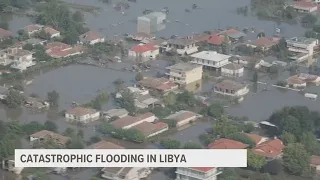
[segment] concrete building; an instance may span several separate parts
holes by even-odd
[[[137,125],[132,127],[132,128],[137,130],[143,134],[146,138],[149,138],[155,136],[164,132],[168,130],[169,128],[168,124],[161,122],[153,123],[147,122],[143,122]]]
[[[135,117],[131,116],[126,116],[122,118],[116,120],[110,123],[112,125],[116,128],[128,129],[133,127],[141,123],[146,122],[150,122],[150,123],[155,121],[156,119],[155,115],[151,113],[146,113]]]
[[[201,80],[202,78],[202,72],[203,74],[202,66],[194,64],[186,63],[179,63],[172,66],[167,67],[165,68],[169,71],[165,74],[168,75],[169,79],[181,85],[184,85]]]
[[[176,85],[173,81],[169,80],[166,78],[161,78],[147,77],[142,80],[138,82],[137,83],[139,87],[145,88],[157,91],[158,92],[165,94],[174,90],[178,89],[178,85]]]
[[[189,37],[180,38],[176,38],[168,40],[165,51],[170,52],[172,51],[178,53],[176,54],[183,55],[190,54],[194,53],[198,51],[198,47],[196,44],[197,41],[191,36],[187,36]]]
[[[166,19],[166,14],[161,12],[153,12],[149,14],[146,14],[148,15],[138,17],[137,22],[137,32],[140,32],[150,34],[161,30],[165,28],[165,26],[164,22]]]
[[[94,31],[89,31],[79,36],[79,40],[81,44],[88,44],[93,45],[97,43],[101,43],[105,42],[105,38],[99,33]]]
[[[176,180],[213,180],[217,180],[217,176],[223,172],[221,170],[220,172],[217,168],[211,167],[178,167],[176,171]]]
[[[42,130],[40,131],[39,131],[30,135],[30,142],[48,141],[51,140],[55,142],[58,145],[62,147],[65,146],[70,139],[70,137],[64,136],[51,131],[46,130]]]
[[[223,80],[223,81],[216,84],[214,88],[214,92],[219,94],[226,95],[232,97],[241,97],[245,95],[249,92],[249,89],[247,84],[245,84],[230,80]]]
[[[43,26],[41,25],[36,24],[33,24],[29,25],[23,28],[23,30],[27,33],[28,33],[29,36],[39,32],[42,30]]]
[[[43,29],[45,33],[46,32],[48,35],[49,33],[50,38],[60,37],[60,31],[57,30],[51,27],[47,26],[46,25]]]
[[[101,169],[102,173],[101,177],[110,180],[139,180],[143,178],[146,178],[151,172],[152,171],[148,168],[141,168],[123,167],[106,167],[106,168]]]
[[[221,68],[221,74],[222,76],[231,77],[242,77],[244,73],[244,67],[239,64],[230,63],[222,67]]]
[[[202,51],[191,55],[191,57],[194,59],[190,62],[192,63],[201,65],[205,68],[212,69],[220,71],[222,67],[230,63],[229,60],[229,59],[231,56],[218,53],[215,51]]]
[[[182,110],[178,112],[177,112],[166,117],[163,119],[168,119],[175,120],[176,122],[176,126],[179,127],[186,125],[202,117],[202,116],[193,112],[189,111]]]
[[[23,71],[27,69],[27,68],[35,65],[36,63],[32,60],[34,60],[33,55],[33,53],[29,51],[21,49],[15,48],[9,48],[7,51],[9,57],[12,61],[13,63],[11,66],[11,68],[18,69],[19,71]]]
[[[100,112],[95,110],[95,109],[86,108],[82,107],[76,107],[72,109],[66,111],[65,116],[68,120],[71,120],[75,122],[83,123],[87,123],[91,121],[98,120],[100,116]]]
[[[317,39],[301,37],[294,37],[287,40],[286,39],[288,50],[292,52],[306,54],[310,56],[313,55],[314,51],[314,50],[319,44]]]
[[[139,44],[135,46],[134,46],[129,50],[128,55],[130,57],[137,58],[141,58],[141,61],[151,59],[155,59],[159,54],[159,47],[156,46],[152,44]]]
[[[282,157],[283,151],[283,150],[285,147],[283,143],[280,139],[273,139],[264,142],[256,146],[253,150],[253,152],[259,155],[263,156],[268,160],[278,159]]]
[[[115,117],[122,118],[128,115],[129,112],[125,109],[113,109],[109,110],[103,113],[103,116],[107,119],[111,119],[109,118]]]

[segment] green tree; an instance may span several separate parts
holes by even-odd
[[[83,149],[84,147],[84,145],[81,138],[77,137],[73,137],[67,144],[67,148],[70,149]]]
[[[207,108],[207,115],[215,118],[221,118],[221,117],[224,113],[224,109],[222,105],[218,103],[214,103],[212,104],[208,107]]]
[[[290,143],[295,143],[296,142],[296,138],[295,137],[292,133],[286,132],[285,132],[281,135],[281,139],[285,145],[292,144]]]
[[[249,138],[249,137],[242,133],[235,133],[233,134],[227,135],[226,138],[236,140],[234,141],[238,141],[248,145],[252,148],[256,146],[255,142]]]
[[[84,19],[84,14],[80,11],[76,10],[78,11],[75,11],[72,15],[72,20],[76,22],[83,22],[85,18]]]
[[[163,102],[164,100],[165,105],[170,106],[172,106],[176,104],[176,100],[177,98],[175,93],[171,92],[165,96],[164,97]]]
[[[199,137],[198,137],[201,142],[206,146],[208,146],[212,141],[213,143],[214,138],[212,134],[200,134]]]
[[[45,129],[50,131],[57,132],[57,130],[58,128],[56,124],[52,121],[47,120],[44,125]]]
[[[188,142],[184,144],[183,148],[186,149],[202,149],[202,146],[200,144],[193,142]]]
[[[92,108],[99,110],[103,109],[102,108],[101,103],[96,99],[93,101]]]
[[[181,145],[181,143],[179,141],[175,140],[167,139],[162,140],[160,141],[160,145],[166,149],[179,149]]]
[[[92,136],[89,141],[88,144],[90,145],[96,143],[97,143],[102,140],[101,139],[99,136]]]
[[[68,127],[66,130],[65,129],[64,135],[70,137],[74,135],[74,130],[73,129]]]
[[[21,106],[24,100],[24,97],[20,94],[21,93],[15,90],[9,90],[9,92],[5,99],[5,101],[8,107],[11,108],[16,108]]]
[[[44,125],[39,123],[35,121],[32,121],[32,122],[25,124],[21,126],[23,132],[27,134],[28,135],[30,135],[34,133],[45,129]]]
[[[161,122],[167,123],[170,129],[171,128],[175,128],[177,123],[176,120],[172,119],[162,119]]]
[[[138,72],[135,77],[136,82],[137,81],[139,81],[143,80],[144,77],[143,76],[141,72]]]
[[[318,141],[316,136],[311,132],[304,132],[301,137],[300,140],[301,144],[303,144],[306,149],[310,154],[319,155],[320,153],[320,145]]]
[[[28,50],[29,51],[33,50],[33,48],[34,48],[32,44],[28,43],[24,45],[23,48],[24,50]]]
[[[247,161],[248,167],[253,169],[257,171],[259,171],[266,163],[265,158],[262,156],[255,154],[252,150],[248,150],[247,153],[248,153],[247,156]]]
[[[18,40],[20,41],[24,41],[28,39],[29,39],[29,34],[24,30],[22,29],[18,31]]]
[[[131,112],[131,113],[136,111],[135,101],[134,99],[134,95],[128,90],[126,90],[121,93],[121,95],[122,97],[118,99],[118,102],[121,107],[124,108],[130,112]]]
[[[77,135],[79,137],[82,139],[84,138],[84,131],[81,129],[79,129]]]
[[[49,102],[51,106],[56,107],[59,105],[59,93],[54,90],[55,91],[49,92],[47,93],[47,97]]]
[[[261,174],[261,175],[258,180],[273,180],[273,179],[270,174],[266,173],[265,173]]]
[[[278,175],[281,171],[282,173],[283,167],[281,160],[276,159],[271,161],[270,161],[264,166],[264,170],[262,170],[266,173],[268,173],[272,175]]]
[[[302,144],[296,143],[292,143],[294,144],[289,144],[284,150],[283,157],[283,161],[285,169],[289,172],[295,175],[301,175],[308,167],[309,169],[310,161],[310,156],[307,151]]]
[[[255,127],[253,123],[249,122],[247,123],[245,123],[243,127],[243,131],[246,133],[252,133],[250,132],[254,131]]]
[[[213,126],[213,132],[221,137],[226,137],[230,135],[234,134],[238,132],[238,130],[237,126],[234,125],[230,119],[229,119],[224,115],[220,117],[222,118],[217,119],[217,120]]]

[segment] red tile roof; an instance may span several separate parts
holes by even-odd
[[[318,6],[313,3],[314,2],[300,1],[295,1],[293,4],[294,6],[304,8],[312,8]]]
[[[220,34],[229,35],[241,33],[241,32],[235,29],[231,28],[231,29],[226,30],[219,33]]]
[[[207,172],[213,169],[215,169],[215,167],[189,167],[194,170],[203,172]]]
[[[241,142],[229,139],[222,138],[217,140],[216,140],[210,144],[208,146],[209,149],[244,149],[250,146]]]
[[[207,42],[210,44],[217,45],[221,45],[222,44],[224,40],[224,36],[223,35],[219,35],[216,34],[212,35],[208,38]]]
[[[277,42],[270,38],[265,37],[261,37],[261,38],[256,39],[254,43],[254,45],[258,46],[259,47],[270,47],[277,44]]]
[[[71,46],[67,44],[59,42],[50,42],[52,43],[48,43],[45,47],[45,49],[54,51],[55,50],[65,50],[69,48],[71,48]]]
[[[31,32],[40,31],[42,28],[42,26],[36,24],[33,24],[29,25],[23,28],[26,32],[30,33]]]
[[[282,141],[278,139],[273,139],[275,140],[270,140],[260,144],[261,145],[256,146],[253,151],[257,154],[270,158],[274,158],[280,155],[282,152],[285,146],[284,146]]]
[[[144,53],[144,52],[157,50],[158,48],[152,44],[142,44],[144,45],[138,44],[140,45],[137,45],[131,48],[131,51],[133,51],[137,53]]]
[[[43,28],[44,31],[49,34],[52,35],[59,33],[61,33],[59,31],[54,29],[54,28],[47,26]]]
[[[146,119],[155,115],[149,112],[147,113],[146,113],[136,117],[130,116],[126,116],[122,118],[116,120],[112,122],[111,121],[111,125],[112,125],[117,128],[122,128],[126,126],[128,126],[135,123],[140,121],[142,122]]]
[[[13,36],[13,33],[10,31],[0,28],[0,38],[8,38]]]

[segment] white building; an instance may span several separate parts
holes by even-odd
[[[127,116],[129,112],[125,109],[113,109],[109,110],[103,113],[104,117],[108,119],[112,118],[113,117],[123,118],[123,117]]]
[[[13,59],[13,65],[12,63],[11,68],[17,69],[21,71],[23,71],[27,69],[27,68],[35,65],[36,63],[32,60],[34,60],[33,55],[33,53],[29,51],[21,49],[12,49],[12,51],[7,55],[11,56],[12,61]]]
[[[101,43],[105,42],[105,38],[100,34],[97,32],[93,31],[89,31],[79,36],[80,43],[83,44],[88,44],[93,45],[97,43]]]
[[[230,80],[224,80],[216,84],[214,88],[214,92],[219,94],[226,95],[232,97],[241,97],[245,95],[249,92],[248,86],[249,85],[245,84]]]
[[[45,32],[50,35],[50,38],[60,37],[60,31],[57,30],[52,28],[53,27],[46,26],[43,28],[44,32]]]
[[[195,121],[200,118],[202,117],[202,116],[193,112],[189,111],[182,110],[178,112],[177,112],[166,117],[163,119],[168,119],[175,120],[176,122],[176,126],[179,127],[183,126]]]
[[[129,50],[128,55],[130,57],[139,58],[143,58],[140,60],[149,59],[155,59],[159,54],[159,47],[156,46],[152,44],[140,44],[133,47]]]
[[[202,65],[203,67],[217,69],[215,70],[220,70],[220,68],[230,63],[228,59],[232,56],[217,53],[216,51],[201,51],[201,52],[193,54],[190,56],[194,59],[190,62],[192,63]]]
[[[76,107],[67,111],[66,110],[65,116],[66,118],[75,122],[86,123],[99,119],[100,115],[100,112],[95,110],[95,109],[86,108],[80,107]]]
[[[107,167],[102,169],[102,173],[101,177],[110,180],[139,180],[143,178],[146,178],[151,172],[152,171],[148,168],[140,168],[134,167],[136,168],[128,167]]]
[[[131,116],[126,116],[122,118],[116,120],[110,123],[112,125],[116,128],[127,129],[129,129],[141,123],[146,122],[150,122],[150,123],[155,121],[156,120],[156,116],[153,114],[149,112],[135,117]]]
[[[294,37],[287,40],[286,39],[288,49],[289,51],[299,53],[308,54],[309,56],[313,55],[315,47],[317,47],[319,44],[317,39],[301,37]]]
[[[244,73],[244,67],[239,64],[230,63],[222,67],[221,68],[221,74],[222,76],[233,77],[242,77]]]
[[[222,172],[217,169],[218,168],[210,167],[178,167],[176,171],[176,180],[217,180],[217,176],[222,173]]]
[[[138,17],[137,22],[137,32],[140,32],[150,34],[161,30],[165,28],[165,26],[164,22],[166,19],[166,14],[161,12],[153,12],[149,14],[146,14],[148,15]]]
[[[166,74],[170,80],[181,85],[183,85],[190,84],[190,83],[198,81],[202,79],[202,72],[203,74],[202,66],[194,64],[186,63],[179,63],[172,66],[167,67],[165,68],[169,71]]]
[[[177,38],[168,40],[165,51],[166,50],[168,52],[172,51],[175,52],[180,55],[192,54],[193,53],[198,52],[198,46],[196,46],[196,42],[198,42],[192,37],[185,37],[183,38]]]

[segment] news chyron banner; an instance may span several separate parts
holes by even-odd
[[[15,149],[15,167],[247,167],[247,150],[239,149],[240,150],[234,149],[227,150],[217,149],[216,150],[210,149],[104,149],[106,150],[98,149]]]

